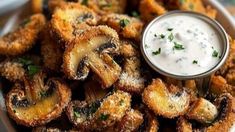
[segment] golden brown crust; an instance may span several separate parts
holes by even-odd
[[[32,15],[28,20],[26,20],[21,24],[24,24],[15,31],[11,33],[9,33],[0,38],[0,54],[3,55],[7,55],[14,56],[22,54],[32,48],[38,36],[38,34],[41,30],[45,24],[46,20],[44,16],[41,14],[34,14],[36,15]]]
[[[128,110],[130,110],[131,101],[131,97],[129,94],[122,91],[117,91],[109,95],[100,102],[93,102],[96,104],[90,104],[90,105],[83,101],[75,101],[71,102],[67,108],[67,112],[66,110],[67,115],[72,123],[77,127],[82,130],[87,130],[85,131],[92,130],[102,130],[113,125],[122,119],[122,118]],[[79,116],[76,116],[76,110],[78,114],[79,112]]]
[[[49,30],[50,26],[48,25],[44,28],[43,35],[41,45],[41,54],[43,59],[43,63],[44,67],[45,67],[51,70],[59,72],[62,64],[62,58],[63,52],[59,44],[54,41],[49,34],[48,28]]]
[[[143,90],[145,85],[144,84],[146,80],[145,77],[142,76],[141,71],[141,63],[139,58],[140,54],[136,48],[134,48],[133,43],[129,41],[121,41],[120,48],[120,55],[122,55],[124,60],[123,69],[120,76],[118,81],[115,83],[115,87],[116,87],[121,90],[132,93],[141,93]]]
[[[163,117],[172,118],[185,114],[189,106],[190,98],[189,94],[184,90],[181,90],[177,87],[173,85],[168,86],[165,84],[159,79],[154,79],[152,83],[144,89],[144,91],[142,95],[143,102],[156,114],[158,115],[162,115]]]
[[[218,114],[218,111],[215,105],[214,105],[210,102],[207,100],[203,98],[200,98],[194,102],[189,110],[187,114],[186,114],[189,119],[193,119],[198,121],[199,122],[203,124],[208,123],[212,123],[214,121]]]
[[[192,126],[192,124],[185,119],[185,118],[181,116],[181,117],[178,118],[177,123],[177,132],[192,132],[193,131]]]
[[[99,78],[101,82],[105,88],[110,87],[118,78],[122,69],[119,66],[107,53],[116,51],[118,49],[119,39],[117,33],[112,29],[106,26],[96,26],[98,27],[93,27],[82,34],[69,44],[69,46],[65,51],[63,57],[63,70],[65,74],[68,78],[78,80],[82,79],[77,74],[78,69],[76,68],[78,67],[82,68],[86,67],[88,70],[91,69]],[[101,49],[106,53],[101,53],[103,52],[102,50],[100,54],[99,48],[103,46],[105,48]],[[112,48],[108,48],[103,44],[107,44],[111,46]],[[85,63],[80,67],[82,61]],[[88,72],[84,75],[87,75],[89,71]],[[84,74],[84,72],[81,73]]]
[[[25,71],[22,64],[17,62],[9,61],[3,61],[5,62],[1,62],[0,65],[0,72],[1,76],[2,76],[11,81],[14,82],[18,81],[23,79],[25,75]]]
[[[109,26],[116,30],[122,37],[131,39],[140,40],[141,32],[142,32],[143,24],[139,19],[133,17],[127,16],[129,15],[115,14],[107,14],[109,15],[104,15],[101,19],[101,23]]]
[[[57,8],[56,9],[53,14],[52,17],[51,21],[52,33],[51,31],[52,36],[53,36],[59,40],[59,42],[65,44],[65,48],[68,42],[72,41],[75,37],[80,35],[80,34],[90,27],[87,25],[96,25],[98,21],[98,17],[96,13],[90,9],[78,3],[72,3],[68,2],[65,4],[63,4]]]
[[[168,11],[164,8],[166,7],[163,7],[163,3],[161,1],[157,0],[141,0],[141,2],[139,8],[140,13],[141,17],[141,19],[145,21],[145,22],[149,22],[150,21],[157,16],[161,15],[167,12]]]
[[[166,4],[167,5],[169,9],[178,10],[176,9],[181,10],[192,11],[200,13],[207,15],[207,16],[212,18],[215,19],[217,12],[217,11],[210,6],[204,6],[202,0],[182,0],[184,1],[180,0],[165,0],[167,1]]]
[[[26,95],[25,96],[25,91],[22,90],[17,88],[14,88],[7,94],[6,99],[6,106],[9,116],[16,121],[17,124],[19,124],[30,127],[34,126],[43,125],[60,116],[64,108],[66,107],[70,100],[71,94],[71,92],[67,85],[57,80],[53,79],[52,81],[57,85],[57,89],[54,91],[59,95],[57,104],[50,105],[55,108],[51,108],[46,106],[42,106],[44,105],[42,104],[47,104],[46,102],[42,103],[43,102],[37,102],[35,105],[27,107],[27,108],[21,108],[14,105],[12,101],[13,101],[14,95],[17,96],[18,99],[24,99]],[[28,107],[35,107],[34,113],[32,113],[33,112],[31,108]],[[43,111],[46,111],[49,112],[44,114],[43,116]],[[29,114],[29,110],[30,112],[31,110],[31,115],[26,115]],[[20,114],[25,114],[25,116],[24,116]],[[47,109],[45,110],[45,108],[47,107]],[[39,110],[42,109],[44,109],[44,110]],[[40,117],[38,116],[39,114],[40,116]],[[39,103],[38,105],[36,104]],[[37,108],[38,108],[40,109],[36,109]],[[23,112],[25,111],[26,113]],[[32,117],[35,116],[37,117]]]
[[[226,79],[225,79],[221,76],[212,76],[211,78],[211,82],[210,93],[216,96],[219,95],[223,94],[224,93],[229,93],[233,96],[235,96],[235,86],[233,86],[227,83]]]
[[[218,121],[217,121],[207,128],[206,129],[205,131],[208,132],[213,132],[217,131],[224,132],[230,131],[233,125],[234,125],[235,119],[235,98],[233,97],[229,94],[223,94],[217,99],[216,100],[215,104],[221,111],[220,115],[221,114]]]

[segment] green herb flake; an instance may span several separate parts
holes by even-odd
[[[41,98],[49,96],[48,95],[46,91],[42,91],[39,93]]]
[[[172,41],[173,41],[174,37],[172,32],[168,37],[169,40]]]
[[[83,5],[88,5],[88,0],[84,0],[80,3]]]
[[[100,120],[104,121],[108,119],[110,115],[108,114],[104,114],[102,113],[99,118]]]
[[[165,37],[165,35],[161,34],[160,37],[162,39],[166,38]]]
[[[124,104],[124,100],[122,98],[119,103],[121,106]]]
[[[218,53],[219,55],[218,51],[214,50],[212,54],[212,57],[218,57]]]
[[[174,46],[173,49],[180,50],[186,49],[184,47],[184,46],[176,42],[174,42]]]
[[[24,58],[18,58],[18,62],[26,66],[32,64],[33,62],[31,60]]]
[[[133,17],[139,18],[140,16],[138,12],[136,11],[132,11],[131,14]]]
[[[197,60],[193,60],[192,64],[193,63],[194,64],[198,64],[198,61]]]
[[[154,55],[157,55],[161,53],[161,48],[160,48],[156,51],[151,53]]]
[[[194,10],[194,6],[191,2],[189,5],[189,8],[192,10]]]
[[[39,72],[40,71],[40,67],[35,65],[30,65],[27,67],[28,73],[31,77],[32,76]]]
[[[174,29],[172,28],[168,28],[167,31],[172,31]]]
[[[23,20],[20,24],[20,26],[24,26],[28,24],[30,21],[30,19],[27,19]]]
[[[77,118],[81,117],[80,113],[78,111],[74,111],[74,116]]]
[[[183,4],[187,1],[184,0],[180,0],[180,3]]]
[[[105,8],[105,7],[109,8],[113,6],[112,5],[111,3],[109,3],[101,5],[101,8]]]
[[[123,28],[127,26],[130,22],[128,19],[122,19],[122,21],[121,19],[119,23],[122,28],[123,26]]]
[[[157,34],[154,34],[154,37],[157,37]]]

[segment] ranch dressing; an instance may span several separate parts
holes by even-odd
[[[208,71],[214,67],[219,63],[221,57],[222,51],[221,40],[218,32],[210,24],[205,21],[201,19],[187,14],[183,14],[179,15],[176,14],[164,17],[154,22],[147,32],[143,43],[144,45],[144,51],[147,57],[151,62],[154,65],[163,71],[171,74],[183,76],[190,76],[200,74]]]

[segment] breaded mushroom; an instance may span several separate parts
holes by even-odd
[[[172,85],[165,84],[161,79],[154,79],[152,83],[144,89],[142,96],[143,101],[149,108],[151,110],[157,115],[161,115],[164,117],[169,118],[173,118],[178,116],[183,115],[187,112],[188,108],[189,108],[190,96],[184,89],[180,89],[179,87]]]
[[[107,14],[109,15],[104,15],[101,19],[101,23],[109,26],[116,30],[122,37],[130,39],[140,40],[141,32],[142,32],[143,24],[139,19],[133,17],[127,16],[129,15],[115,14]]]
[[[64,109],[70,101],[71,97],[71,92],[67,85],[63,82],[57,79],[53,78],[49,79],[45,84],[44,81],[45,77],[40,75],[42,74],[36,75],[32,81],[28,80],[23,84],[26,86],[20,86],[25,88],[24,89],[16,87],[15,87],[7,94],[5,102],[6,104],[7,111],[9,115],[12,119],[16,121],[17,124],[19,124],[30,127],[35,126],[44,125],[54,119],[60,116]]]
[[[126,112],[130,110],[131,97],[128,93],[121,91],[117,91],[110,94],[109,94],[101,100],[98,100],[90,104],[89,104],[84,101],[72,101],[68,107],[66,112],[69,119],[75,126],[81,130],[86,131],[93,130],[97,130],[101,131],[107,128],[112,126],[123,118]]]
[[[22,54],[31,49],[35,42],[38,37],[38,33],[41,31],[44,26],[46,22],[46,21],[45,17],[41,14],[36,14],[34,15],[22,22],[20,27],[13,32],[7,34],[0,38],[0,55],[13,56],[19,55]]]
[[[167,7],[171,10],[180,10],[193,11],[207,15],[207,16],[212,18],[215,19],[217,12],[217,11],[210,6],[204,6],[202,0],[165,0],[165,3]]]
[[[235,119],[235,98],[233,97],[229,94],[222,94],[222,95],[218,97],[215,101],[215,106],[216,104],[218,111],[219,109],[219,115],[217,117],[216,121],[210,126],[205,129],[206,132],[227,132],[231,130],[234,125]]]
[[[211,78],[211,82],[210,93],[214,95],[215,96],[221,95],[221,94],[225,93],[229,93],[233,96],[235,96],[235,86],[233,86],[227,83],[227,80],[221,76],[212,76]]]
[[[163,5],[163,2],[160,0],[141,0],[139,8],[141,19],[145,21],[145,22],[149,22],[150,21],[157,16],[161,15],[167,12],[167,11]]]
[[[140,55],[138,51],[134,47],[132,43],[128,41],[122,41],[120,47],[120,54],[123,56],[124,60],[123,69],[120,76],[118,81],[115,83],[115,87],[121,90],[126,91],[132,93],[136,93],[138,94],[142,92],[145,86],[144,84],[146,80],[141,73],[141,63],[139,57]]]
[[[111,13],[124,13],[126,7],[127,1],[128,0],[78,0],[78,2],[80,2],[82,4],[87,6],[95,11],[99,14],[106,15],[104,14]]]
[[[66,48],[66,49],[63,56],[63,70],[65,74],[69,79],[78,80],[85,80],[88,75],[90,70],[94,72],[95,74],[96,79],[102,84],[103,88],[108,88],[114,84],[118,79],[121,71],[121,68],[113,59],[108,53],[112,54],[113,53],[117,51],[119,47],[119,38],[116,32],[112,29],[106,26],[96,26],[98,27],[93,27],[88,30],[85,31],[82,35],[78,37],[70,43],[68,48]]]
[[[49,31],[50,25],[47,25],[43,30],[42,34],[41,49],[41,54],[43,59],[43,63],[44,67],[53,71],[60,72],[60,70],[62,63],[63,50],[62,50],[60,45],[56,42],[55,41],[55,40],[51,38]]]
[[[193,119],[203,124],[212,123],[216,118],[218,114],[218,111],[215,105],[214,105],[209,101],[203,98],[200,98],[194,102],[190,108],[187,114],[186,114],[189,119]]]
[[[19,63],[20,62],[8,61],[4,61],[0,63],[0,72],[1,76],[2,76],[11,81],[14,82],[18,81],[23,79],[26,73],[25,69],[23,68],[23,64]]]
[[[53,36],[59,40],[59,42],[65,44],[65,48],[66,46],[66,44],[72,40],[77,36],[83,32],[88,28],[89,28],[89,25],[96,25],[98,21],[98,15],[92,10],[78,3],[67,2],[67,3],[60,6],[55,10],[52,16],[51,23],[52,33],[51,31],[52,36]]]

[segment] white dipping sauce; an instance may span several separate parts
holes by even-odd
[[[143,43],[144,45],[144,51],[147,57],[151,62],[152,64],[156,66],[163,71],[169,73],[176,75],[180,75],[184,76],[189,75],[197,75],[205,72],[211,69],[219,63],[222,52],[222,47],[221,40],[219,34],[210,24],[203,20],[199,18],[185,14],[178,15],[172,15],[163,17],[153,23],[147,32]]]

